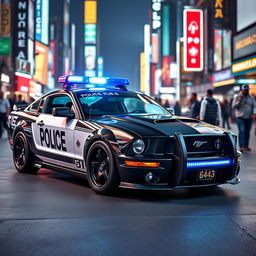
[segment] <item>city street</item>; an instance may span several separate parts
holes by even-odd
[[[256,249],[256,144],[255,134],[252,140],[253,152],[243,153],[242,166],[240,174],[242,181],[238,186],[224,185],[210,189],[185,189],[168,192],[134,191],[121,189],[112,196],[103,196],[95,194],[88,186],[86,181],[45,169],[41,169],[37,175],[18,174],[13,165],[11,153],[7,139],[0,140],[0,245],[1,255],[40,255],[63,255],[224,255],[255,255]]]

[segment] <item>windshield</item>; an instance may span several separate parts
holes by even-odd
[[[170,115],[168,111],[153,100],[149,97],[138,93],[126,92],[119,92],[113,91],[111,92],[93,92],[75,93],[78,97],[80,103],[85,116],[99,116],[103,115],[124,114],[152,114],[161,115],[165,114]]]

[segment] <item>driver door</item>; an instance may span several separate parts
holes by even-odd
[[[38,117],[36,122],[32,126],[33,137],[36,148],[39,153],[39,158],[46,162],[55,164],[66,167],[73,168],[74,150],[74,146],[73,142],[74,136],[74,129],[78,118],[72,118],[57,116],[53,116],[52,112],[53,108],[58,107],[65,107],[69,106],[71,109],[73,102],[69,95],[63,94],[49,96],[46,100],[42,112]]]

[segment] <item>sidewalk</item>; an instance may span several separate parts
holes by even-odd
[[[256,126],[256,122],[254,121],[252,126],[250,138],[250,142],[249,145],[251,149],[252,147],[252,151],[256,151],[256,136],[255,132]],[[235,123],[230,123],[231,127],[231,128],[230,132],[231,130],[234,134],[238,135],[238,131],[237,124]]]

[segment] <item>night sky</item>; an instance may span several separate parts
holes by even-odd
[[[140,63],[140,52],[143,51],[144,31],[144,24],[149,24],[150,10],[150,0],[98,0],[99,49],[99,53],[104,59],[104,75],[107,76],[121,77],[128,78],[131,84],[130,89],[139,89]],[[77,30],[77,38],[83,38],[83,11],[83,0],[71,0],[71,21],[75,22]],[[82,72],[82,63],[83,40],[77,40],[77,52],[76,56],[77,60],[77,71]]]

